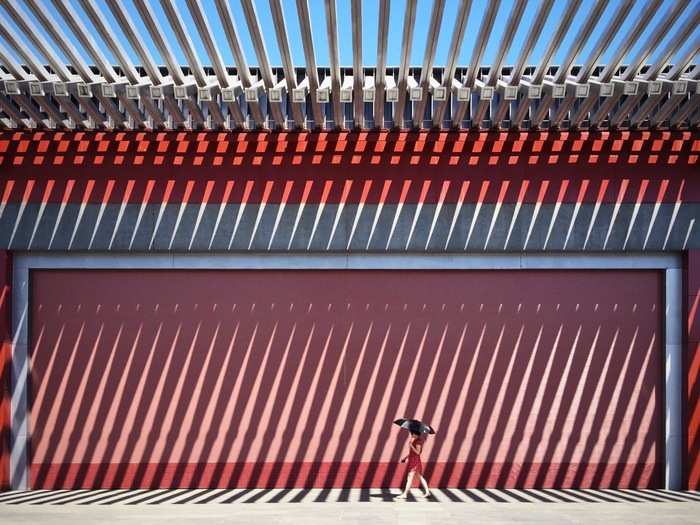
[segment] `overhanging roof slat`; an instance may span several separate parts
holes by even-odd
[[[287,22],[283,0],[269,0],[269,21],[259,19],[260,0],[239,0],[258,64],[254,69],[248,65],[230,0],[153,0],[133,0],[133,10],[121,0],[0,0],[0,107],[5,108],[0,126],[173,127],[261,128],[273,123],[275,129],[305,126],[313,113],[313,129],[344,128],[349,121],[358,129],[393,127],[439,128],[460,127],[468,121],[473,128],[511,128],[547,126],[553,129],[663,127],[689,128],[698,125],[697,83],[700,15],[691,0],[568,0],[560,5],[553,0],[512,0],[506,4],[492,0],[473,12],[473,0],[433,0],[422,14],[416,0],[406,0],[397,66],[387,68],[390,33],[390,0],[382,0],[368,12],[377,15],[376,66],[363,63],[363,32],[367,16],[365,0],[345,0],[340,14],[336,0],[323,0],[329,67],[318,67],[309,0],[295,0],[305,67],[295,67],[292,54],[295,25]],[[425,47],[419,50],[422,62],[411,66],[411,50],[417,15],[428,16]],[[469,62],[459,65],[458,59],[470,15],[478,29]],[[351,44],[351,64],[340,63],[339,28]],[[236,68],[234,73],[222,55],[218,38],[226,38]],[[448,37],[445,65],[435,65],[438,47]],[[518,46],[514,65],[506,67],[506,57]],[[216,35],[218,17],[224,36]],[[269,61],[278,52],[280,64]],[[495,28],[499,15],[506,21]],[[552,73],[554,56],[560,62]],[[274,37],[263,32],[274,28]],[[142,23],[147,33],[138,34]],[[405,108],[410,98],[413,111]],[[177,58],[182,51],[185,65]],[[494,53],[485,53],[490,43]]]

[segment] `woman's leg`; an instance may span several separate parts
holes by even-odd
[[[397,497],[400,498],[406,498],[409,490],[412,486],[413,479],[414,475],[414,471],[413,470],[408,473],[407,478],[406,485],[404,491]]]
[[[420,483],[424,490],[424,496],[428,497],[432,495],[427,483],[426,479],[421,474],[420,477]]]

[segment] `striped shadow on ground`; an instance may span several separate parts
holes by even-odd
[[[372,503],[392,502],[489,503],[629,503],[700,502],[700,491],[674,491],[659,489],[505,489],[452,489],[434,489],[432,498],[424,498],[416,488],[406,501],[395,499],[400,489],[181,489],[127,490],[123,489],[109,490],[48,490],[0,492],[0,505],[118,505],[196,504],[309,503],[365,502]]]

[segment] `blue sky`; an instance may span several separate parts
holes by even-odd
[[[379,0],[363,0],[363,63],[367,66],[376,65],[377,32]],[[317,65],[329,65],[327,44],[324,0],[309,0]],[[416,23],[411,50],[411,65],[420,65],[423,58],[433,0],[418,0]],[[399,65],[403,22],[406,0],[391,0],[388,53],[388,66]],[[483,15],[490,0],[473,0],[464,39],[460,51],[458,65],[468,65]],[[350,0],[336,0],[341,64],[351,66],[352,60],[351,13]],[[440,66],[445,64],[459,2],[455,0],[447,0],[439,33],[437,50],[434,65]],[[304,58],[295,0],[282,0],[294,64],[304,67]],[[256,0],[255,3],[271,65],[281,65],[268,0]],[[503,0],[500,4],[496,20],[481,65],[487,65],[493,62],[513,1]],[[527,63],[536,63],[543,53],[567,3],[562,0],[556,0],[545,27]],[[530,0],[513,43],[506,57],[507,65],[514,62],[540,4],[540,0]],[[207,15],[215,33],[218,47],[227,65],[234,65],[233,57],[223,32],[213,0],[203,0]],[[257,65],[257,60],[240,3],[236,0],[229,0],[249,65]],[[554,63],[561,61],[570,47],[580,27],[594,5],[594,0],[583,0],[579,13],[554,57]],[[584,62],[594,47],[597,39],[623,0],[611,0],[578,58],[577,63]],[[612,44],[598,62],[606,63],[626,36],[634,22],[644,9],[646,0],[638,0]],[[185,0],[174,0],[188,26],[198,53],[204,65],[210,62],[190,16]],[[648,36],[675,1],[665,0],[661,8],[644,31],[637,38],[627,58],[632,58],[639,50]],[[155,11],[178,59],[186,65],[185,55],[179,47],[158,0],[149,0]],[[97,0],[98,5],[136,64],[139,60],[120,31],[104,0]],[[148,43],[152,54],[158,62],[164,63],[140,21],[132,0],[122,0],[139,25],[140,32]],[[77,48],[81,47],[49,0],[39,0],[63,27],[65,32],[74,42]],[[690,15],[700,9],[700,0],[693,0],[674,26],[674,30],[680,27]],[[700,35],[700,26],[675,57],[684,55]],[[77,0],[69,0],[82,16],[85,24],[91,28],[91,23],[82,11]],[[652,62],[673,36],[672,30],[652,57]],[[109,50],[100,42],[106,56],[113,59]],[[1,9],[4,22],[9,19]],[[86,61],[93,62],[89,57],[85,56]]]

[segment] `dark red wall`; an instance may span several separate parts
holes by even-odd
[[[685,415],[688,427],[687,434],[687,465],[688,489],[695,490],[700,490],[700,311],[700,251],[693,250],[686,253],[685,277],[687,306],[685,311],[687,316],[686,348],[687,394]]]
[[[653,202],[700,201],[700,185],[694,182],[700,160],[700,135],[696,132],[421,132],[301,133],[133,132],[6,132],[0,132],[1,198],[8,203],[90,203],[233,202],[308,203],[447,202],[574,202]],[[346,189],[346,181],[355,183]]]
[[[427,477],[432,485],[460,487],[661,487],[663,470],[661,272],[646,271],[109,271],[36,271],[32,273],[31,487],[319,487],[398,486],[405,471],[397,461],[405,451],[406,435],[390,422],[399,416],[419,416],[438,428],[426,447]]]
[[[0,250],[0,489],[9,488],[10,459],[10,404],[11,396],[10,391],[11,369],[11,312],[10,308],[11,290],[11,278],[12,260],[9,252]]]

